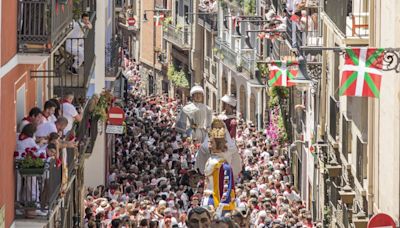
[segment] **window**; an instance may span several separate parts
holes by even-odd
[[[189,16],[191,16],[187,13],[189,13],[189,8],[186,4],[184,7],[184,13],[185,23],[188,24],[189,24]]]
[[[207,47],[206,54],[207,57],[211,58],[212,54],[211,51],[212,53],[212,35],[210,33],[206,33],[206,43]]]
[[[336,141],[337,137],[337,133],[339,117],[339,108],[336,100],[332,97],[330,97],[330,101],[329,120],[329,131],[332,138]]]
[[[20,122],[25,116],[25,85],[22,85],[17,91],[16,109],[16,125],[18,126]]]
[[[208,86],[206,89],[206,105],[209,106],[210,106],[210,92]]]
[[[43,92],[44,94],[43,85],[43,78],[37,78],[36,80],[37,86],[36,91],[36,95],[37,107],[42,108],[43,106]]]
[[[179,0],[179,5],[178,10],[179,8],[179,14],[177,14],[181,17],[183,17],[183,0]]]
[[[367,148],[366,144],[362,143],[360,139],[358,137],[357,139],[357,156],[356,171],[356,175],[358,180],[361,185],[363,185],[363,181],[367,176],[367,170],[366,166],[367,162],[367,156],[365,156],[367,152]]]
[[[339,86],[340,72],[339,67],[340,59],[340,55],[336,53],[334,53],[334,67],[333,71],[334,73],[333,88],[333,92],[335,100],[339,100],[339,94],[338,90]],[[339,45],[335,44],[336,47],[339,47],[337,46]]]
[[[351,122],[346,120],[346,119],[343,115],[342,118],[342,153],[348,162],[350,162],[349,159],[348,154],[351,153],[352,137],[351,126]]]
[[[177,23],[177,17],[179,13],[179,1],[175,1],[175,9],[174,18],[174,22]]]

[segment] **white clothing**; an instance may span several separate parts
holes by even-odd
[[[83,26],[81,22],[74,21],[73,25],[73,29],[69,37],[67,38],[73,38],[66,41],[66,49],[70,54],[74,55],[74,61],[73,66],[76,70],[80,67],[84,60],[84,40],[82,39],[76,39],[79,38],[84,38],[85,35],[84,32]]]
[[[212,110],[206,105],[202,103],[196,103],[194,102],[184,106],[177,120],[175,127],[179,133],[186,133],[187,129],[192,129],[192,138],[196,140],[201,143],[204,142],[205,137],[207,134],[207,129],[211,128],[212,118]],[[195,126],[195,128],[192,127]]]
[[[228,147],[226,152],[221,154],[225,157],[226,161],[231,165],[233,173],[234,178],[236,179],[241,171],[242,171],[242,160],[238,152],[238,150],[234,141],[231,137],[228,130],[227,130],[225,125],[225,139],[227,143],[227,147]],[[204,174],[204,171],[206,163],[208,159],[211,155],[208,148],[209,148],[208,143],[208,137],[206,134],[206,137],[204,141],[196,155],[195,169],[200,171],[200,173]]]
[[[43,114],[43,117],[41,123],[51,122],[55,122],[57,119],[53,113],[51,116],[47,117],[46,118]]]
[[[38,126],[35,135],[37,137],[49,137],[47,136],[51,135],[49,134],[54,132],[57,133],[58,131],[54,122],[50,121],[50,122],[43,123]]]
[[[36,148],[38,152],[39,148],[39,147],[36,143],[34,139],[30,137],[22,140],[19,139],[19,137],[17,137],[16,146],[16,152],[19,154],[15,154],[15,159],[22,159],[25,157],[26,153],[25,149],[26,150],[28,148]]]
[[[65,135],[72,129],[74,121],[74,119],[78,114],[77,110],[76,109],[72,104],[68,103],[63,103],[62,105],[62,109],[63,115],[68,121],[68,123],[65,129],[64,128],[64,133]]]
[[[286,4],[287,10],[289,12],[295,11],[297,8],[297,4],[301,3],[303,1],[301,0],[288,0]]]

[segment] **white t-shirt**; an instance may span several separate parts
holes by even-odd
[[[64,134],[66,134],[72,129],[74,121],[74,116],[75,118],[78,114],[75,107],[72,104],[68,103],[63,103],[62,105],[62,109],[63,115],[68,121],[68,123],[65,129],[64,130]]]
[[[53,113],[51,116],[45,117],[43,114],[42,123],[51,122],[55,122],[57,119]]]
[[[14,155],[15,159],[22,159],[25,157],[27,148],[36,148],[36,150],[39,150],[39,146],[38,146],[33,138],[26,138],[22,140],[17,137],[16,146],[16,150]],[[36,156],[36,153],[35,154]]]
[[[46,137],[50,135],[50,133],[54,133],[53,132],[57,133],[58,131],[54,122],[51,121],[40,124],[37,128],[37,130],[35,134],[36,137]]]

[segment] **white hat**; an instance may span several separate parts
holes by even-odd
[[[197,86],[193,86],[190,91],[190,96],[191,96],[196,93],[203,93],[201,94],[205,95],[204,89],[200,86],[196,85]]]
[[[236,107],[236,102],[237,104],[236,98],[235,100],[234,96],[230,95],[225,95],[221,98],[221,102],[222,101],[227,104],[232,105],[230,106]]]

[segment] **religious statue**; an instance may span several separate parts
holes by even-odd
[[[178,132],[183,134],[186,133],[191,134],[193,140],[199,143],[203,143],[204,139],[206,138],[207,132],[211,125],[212,117],[212,110],[208,106],[204,104],[204,97],[205,93],[202,87],[197,85],[192,87],[190,91],[190,95],[192,100],[189,104],[185,105],[179,115],[176,123],[175,128]]]
[[[227,145],[227,149],[225,153],[225,158],[226,156],[227,161],[231,166],[233,171],[233,175],[236,180],[242,170],[242,160],[238,152],[238,149],[235,142],[235,137],[231,137],[231,133],[236,135],[236,125],[232,123],[236,120],[229,114],[232,112],[228,112],[230,121],[228,126],[226,123],[227,118],[225,117],[228,115],[222,114],[217,117],[223,122],[225,131],[224,136]],[[202,174],[204,174],[205,165],[211,154],[209,150],[209,140],[204,140],[197,152],[196,156],[195,169],[199,171]]]
[[[227,159],[228,155],[226,152],[228,148],[225,138],[226,132],[226,128],[224,122],[216,117],[212,122],[210,131],[208,135],[209,139],[209,150],[211,154],[206,163],[204,171],[205,179],[205,194],[206,199],[203,199],[204,204],[213,206],[216,210],[217,216],[222,216],[223,213],[229,212],[235,209],[234,175],[232,168]]]

